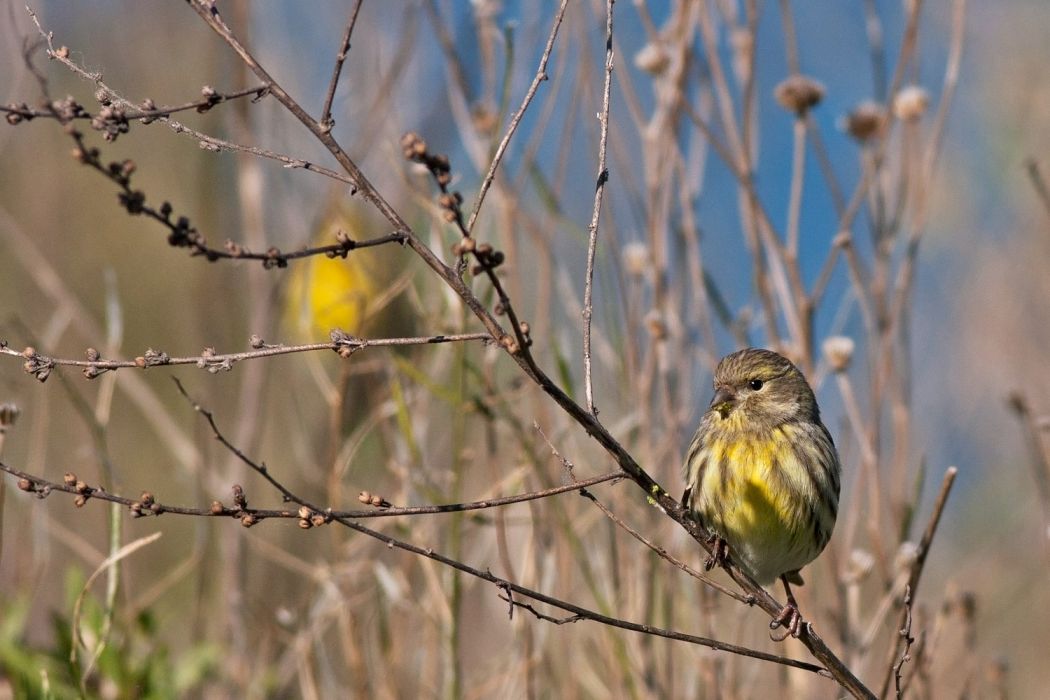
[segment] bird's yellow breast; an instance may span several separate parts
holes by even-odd
[[[814,498],[804,476],[804,469],[787,444],[784,433],[775,431],[767,435],[732,441],[714,440],[701,455],[707,462],[696,504],[696,510],[707,527],[725,539],[735,560],[761,584],[769,583],[779,575],[802,567],[820,551],[812,544],[806,504]]]

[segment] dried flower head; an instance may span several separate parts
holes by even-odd
[[[640,277],[644,275],[651,266],[651,259],[649,247],[645,244],[641,242],[630,242],[623,247],[622,254],[622,260],[624,268],[628,275],[635,277]]]
[[[844,336],[833,336],[828,338],[823,342],[822,349],[825,357],[834,372],[838,373],[848,370],[855,347],[855,343],[851,338]]]
[[[877,103],[870,101],[861,103],[845,117],[843,127],[849,134],[859,141],[865,142],[880,135],[882,131],[885,120],[883,107]]]
[[[10,403],[0,404],[0,429],[1,429],[14,425],[20,414],[20,410],[17,405]]]
[[[916,85],[910,85],[901,89],[897,94],[893,103],[894,115],[903,122],[913,122],[919,120],[925,113],[929,104],[929,95],[925,89]]]
[[[916,562],[919,554],[919,547],[915,542],[906,541],[901,543],[894,557],[893,567],[895,571],[903,573],[910,570],[911,566]]]
[[[875,557],[869,552],[862,549],[854,549],[850,554],[843,576],[843,582],[847,584],[853,584],[861,582],[870,574],[874,567],[875,563]]]
[[[634,63],[636,67],[652,75],[658,75],[663,73],[669,64],[670,59],[666,51],[661,45],[654,43],[648,43],[634,55]]]
[[[811,78],[801,75],[794,75],[779,83],[774,90],[774,96],[778,103],[786,110],[800,117],[804,116],[809,110],[821,102],[825,94],[825,89],[822,84]]]

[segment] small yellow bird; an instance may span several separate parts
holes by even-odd
[[[330,330],[338,328],[352,335],[362,335],[375,311],[372,307],[377,299],[377,285],[373,273],[368,270],[369,262],[376,263],[372,249],[359,249],[349,253],[345,259],[315,256],[304,261],[292,262],[285,306],[285,323],[300,339],[321,342],[327,340]],[[352,234],[356,228],[350,216],[340,208],[334,207],[332,212],[322,220],[311,242],[314,247],[337,243],[336,234],[340,229]]]
[[[412,295],[412,264],[403,247],[395,244],[352,249],[345,258],[320,255],[290,262],[282,307],[282,330],[300,343],[331,343],[330,334],[335,328],[358,338],[390,338],[414,335],[414,317],[409,300]],[[327,398],[330,409],[328,425],[328,461],[335,460],[340,448],[340,441],[387,400],[389,379],[397,363],[383,361],[410,353],[410,348],[370,354],[362,360],[345,360],[333,353],[313,354],[306,365],[319,390]],[[311,247],[335,246],[340,231],[357,241],[381,236],[387,228],[371,219],[337,193],[318,220],[311,236]]]
[[[803,584],[799,570],[819,555],[831,537],[837,516],[841,467],[832,438],[821,421],[815,395],[800,370],[785,357],[768,350],[748,348],[723,357],[714,374],[714,396],[690,446],[684,466],[686,487],[682,502],[711,534],[716,553],[706,564],[708,568],[726,557],[726,547],[734,562],[762,586],[781,578],[788,602],[770,624],[771,630],[783,626],[791,636],[798,636],[803,622],[789,584]]]

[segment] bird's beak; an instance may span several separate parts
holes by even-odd
[[[735,404],[736,396],[731,390],[725,387],[716,387],[716,392],[710,404],[710,409],[717,411],[722,419],[725,419]]]

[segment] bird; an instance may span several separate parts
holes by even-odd
[[[339,329],[351,335],[360,335],[366,332],[376,317],[376,303],[380,287],[375,278],[374,270],[380,268],[371,250],[363,249],[353,251],[343,259],[330,259],[324,256],[314,256],[293,266],[288,283],[284,309],[284,320],[287,328],[299,339],[311,341],[327,338],[332,329]],[[337,231],[356,232],[363,224],[347,209],[332,205],[318,224],[311,245],[320,247],[337,243]]]
[[[803,620],[789,584],[802,585],[800,570],[820,555],[831,537],[837,516],[841,475],[840,461],[831,435],[821,421],[816,397],[803,374],[790,360],[774,351],[751,347],[731,353],[719,361],[713,379],[715,393],[690,444],[683,469],[686,485],[682,503],[708,532],[712,553],[705,563],[706,569],[725,564],[727,556],[762,587],[781,579],[788,602],[770,623],[771,632],[781,627],[787,632],[776,641],[800,635]]]
[[[385,245],[352,248],[291,261],[282,297],[281,331],[297,343],[336,342],[337,337],[370,338],[395,338],[415,335],[415,318],[406,292],[412,288],[413,267],[406,263],[402,246]],[[310,375],[329,401],[328,460],[335,460],[343,438],[387,401],[391,373],[397,373],[393,362],[373,363],[330,353],[310,363]],[[344,202],[339,191],[333,190],[330,200],[320,212],[308,232],[310,247],[333,249],[341,248],[347,240],[360,241],[375,237],[384,231],[380,223],[371,219],[357,204]],[[411,349],[392,351],[386,356],[405,357]]]

